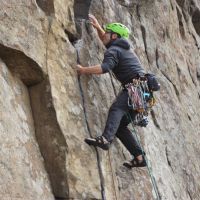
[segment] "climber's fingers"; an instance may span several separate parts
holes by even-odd
[[[76,70],[79,75],[83,74],[83,72],[84,68],[83,70],[84,67],[78,64],[77,66],[76,64]]]

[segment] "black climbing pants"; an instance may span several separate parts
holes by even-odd
[[[135,157],[142,154],[142,151],[133,135],[127,126],[131,121],[128,116],[127,113],[129,113],[132,119],[133,120],[136,115],[136,114],[128,105],[128,94],[127,90],[122,90],[116,98],[114,102],[111,106],[109,111],[107,120],[103,135],[109,142],[113,142],[112,141],[116,135],[117,136],[130,153],[132,155]]]

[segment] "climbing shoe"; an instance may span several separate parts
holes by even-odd
[[[131,161],[125,162],[123,164],[124,166],[130,169],[134,167],[143,167],[147,166],[146,160],[145,159],[143,155],[143,160],[141,160],[141,161],[136,158],[132,159]]]
[[[98,147],[103,149],[104,150],[108,150],[110,145],[110,141],[109,143],[106,138],[102,136],[99,136],[95,138],[86,138],[85,141],[88,145],[90,145]]]

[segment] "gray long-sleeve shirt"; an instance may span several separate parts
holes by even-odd
[[[130,50],[130,46],[127,40],[122,38],[120,38],[111,42],[107,47],[107,49],[104,55],[104,59],[101,65],[104,74],[112,70],[116,77],[123,85],[127,83],[132,79],[138,77],[138,74],[144,74],[145,72],[141,65],[141,64],[138,58],[134,52]]]

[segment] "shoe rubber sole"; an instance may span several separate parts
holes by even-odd
[[[91,138],[86,138],[84,141],[89,145],[91,145],[97,147],[98,147],[104,150],[108,150],[109,148],[109,144],[102,144],[98,143],[95,139]]]
[[[136,167],[138,168],[145,167],[147,166],[146,162],[144,159],[141,163],[137,163],[133,164],[130,160],[130,162],[124,162],[123,165],[124,166],[128,168],[129,169]]]

